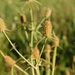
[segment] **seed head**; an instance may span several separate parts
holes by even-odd
[[[48,43],[45,48],[45,56],[47,59],[50,55],[51,49],[51,47]]]
[[[44,26],[44,36],[48,38],[51,38],[52,34],[52,25],[50,21],[45,21]]]
[[[54,45],[55,46],[59,46],[59,38],[56,36],[54,36],[54,41],[53,39]]]
[[[47,18],[49,18],[51,14],[51,9],[49,8],[47,8],[45,14],[43,15]]]
[[[6,55],[4,58],[5,62],[11,67],[16,63],[11,57]]]
[[[47,50],[51,50],[51,46],[48,44],[47,44],[45,49]]]
[[[3,19],[0,18],[0,32],[7,30],[6,29],[5,23],[4,23]]]
[[[20,13],[19,11],[18,13],[20,16],[20,20],[22,25],[24,26],[26,24],[27,20],[25,15]]]
[[[35,48],[33,50],[33,56],[35,59],[39,58],[40,54],[39,50],[37,46],[35,46]]]
[[[20,15],[21,24],[24,25],[25,25],[27,20],[26,21],[26,16],[23,14]]]

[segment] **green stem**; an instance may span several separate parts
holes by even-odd
[[[32,34],[33,30],[33,13],[31,3],[30,6],[30,11],[31,23],[31,31],[32,29],[31,34],[31,44],[32,46],[30,47],[33,47],[33,32]]]
[[[37,47],[39,43],[44,40],[45,37],[43,37],[43,38],[39,40],[36,44]]]
[[[26,75],[30,75],[29,74],[17,65],[15,64],[14,66]]]
[[[5,57],[4,53],[0,50],[0,54],[1,53],[3,57]]]
[[[47,39],[46,37],[45,42],[45,44],[43,45],[40,55],[40,58],[42,54],[45,47],[45,46]]]
[[[46,18],[44,17],[40,23],[37,25],[39,26],[44,22]]]
[[[34,68],[36,67],[28,61],[24,56],[23,57],[21,53],[19,53],[19,52],[11,41],[5,32],[4,30],[3,32],[9,42],[13,48],[19,55],[21,57],[30,65]]]
[[[52,65],[53,63],[52,68],[52,75],[54,75],[55,67],[56,60],[57,50],[57,45],[54,49],[53,61]]]
[[[40,54],[39,58],[38,58],[36,66],[37,66],[40,60],[42,54],[45,47],[45,46],[47,39],[46,37],[45,39],[45,43],[42,48]]]
[[[32,29],[31,34],[31,39],[30,43],[31,51],[33,50],[33,25],[34,27],[33,22],[33,13],[31,4],[29,3],[30,12],[31,22],[31,31]]]
[[[44,17],[40,23],[41,25],[45,20],[46,18]]]
[[[12,66],[11,69],[11,75],[14,75],[14,68],[13,70],[14,66]]]
[[[36,71],[37,75],[40,75],[39,66],[36,66]]]
[[[35,75],[35,72],[33,67],[31,68],[32,70],[32,75]],[[33,61],[33,56],[31,56],[31,63],[34,64]],[[36,69],[35,68],[35,70],[36,70]]]
[[[46,71],[46,75],[50,75],[50,64],[46,64],[48,65],[45,67],[47,67]],[[47,53],[46,59],[49,63],[50,61],[50,53],[51,51],[49,50],[48,49],[49,53]]]
[[[45,47],[45,46],[47,39],[46,37],[45,42],[45,43],[42,48],[39,58],[38,58],[36,66],[37,68],[36,73],[37,71],[37,75],[40,75],[39,67],[38,64],[41,56]]]
[[[29,40],[29,37],[25,26],[24,28],[24,32],[27,40]]]
[[[30,10],[31,22],[31,31],[32,29],[31,34],[31,43],[30,41],[31,52],[33,52],[33,13],[31,4],[29,2]],[[33,67],[32,70],[32,75],[35,75],[35,72]],[[33,61],[33,56],[31,56],[31,63],[34,64]]]

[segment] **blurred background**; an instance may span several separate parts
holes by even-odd
[[[74,44],[75,40],[75,0],[38,0],[42,5],[41,7],[39,4],[40,10],[36,10],[36,8],[33,9],[35,9],[34,18],[35,16],[35,21],[38,21],[39,22],[43,17],[45,11],[43,10],[48,7],[52,10],[52,13],[50,19],[52,23],[53,27],[53,29],[58,37],[60,38],[60,45],[62,48],[63,49],[59,48],[58,48],[56,64],[56,75],[70,75],[69,73],[70,71],[71,75],[75,75],[75,47],[75,42]],[[12,41],[12,42],[16,44],[17,49],[19,49],[20,53],[23,53],[21,54],[25,55],[25,45],[26,47],[25,41],[27,40],[25,40],[22,32],[24,32],[19,28],[18,28],[20,24],[20,20],[19,18],[18,11],[19,11],[26,15],[29,22],[30,18],[29,20],[29,12],[28,14],[29,9],[26,5],[23,10],[22,12],[21,9],[24,4],[25,0],[0,0],[0,17],[5,20],[4,21],[6,25],[6,26],[9,30],[9,32],[7,32],[8,35]],[[1,49],[4,53],[5,54],[9,55],[15,59],[15,60],[19,58],[18,54],[13,51],[10,51],[12,47],[10,45],[8,41],[4,36],[3,33],[0,33],[0,51]],[[0,74],[3,75],[7,75],[7,71],[5,69],[5,63],[1,54],[0,55]]]

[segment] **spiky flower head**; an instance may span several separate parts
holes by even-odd
[[[6,29],[5,23],[4,23],[3,19],[0,18],[0,32],[7,30]]]
[[[60,42],[59,38],[56,36],[54,36],[53,43],[54,41],[54,46],[59,46],[59,42]]]
[[[51,14],[51,9],[49,8],[47,8],[45,14],[43,15],[47,18],[49,18]]]
[[[40,52],[37,46],[35,46],[33,50],[33,57],[36,58],[34,59],[39,58],[40,54]]]
[[[46,22],[45,20],[44,27],[44,36],[48,38],[51,38],[52,34],[52,26],[51,22],[47,20]]]
[[[11,67],[16,63],[15,60],[13,60],[10,56],[6,55],[5,57],[4,55],[4,59],[7,64]]]

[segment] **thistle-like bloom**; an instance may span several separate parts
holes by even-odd
[[[50,38],[52,37],[52,25],[50,21],[45,21],[44,26],[44,35],[45,37]]]
[[[7,30],[4,22],[3,19],[0,18],[0,32]]]

